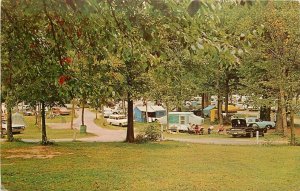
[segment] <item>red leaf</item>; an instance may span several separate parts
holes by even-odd
[[[60,85],[63,85],[66,79],[66,76],[62,75],[60,76],[58,81]]]
[[[72,58],[68,57],[67,56],[64,60],[65,62],[69,64],[72,63]]]

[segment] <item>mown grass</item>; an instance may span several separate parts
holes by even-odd
[[[93,134],[89,133],[84,134],[80,134],[78,130],[72,129],[52,129],[47,126],[47,135],[48,139],[73,139],[75,134],[76,134],[76,138],[82,138],[87,137],[94,136]],[[14,134],[15,139],[16,138],[25,139],[41,139],[41,128],[35,125],[35,117],[33,116],[27,116],[25,117],[24,118],[26,123],[26,127],[24,131],[20,134]]]
[[[130,191],[135,190],[184,190],[225,191],[264,190],[280,191],[285,190],[298,191],[300,187],[299,177],[300,171],[300,147],[282,146],[236,146],[192,144],[172,142],[166,142],[143,144],[111,143],[84,143],[80,142],[70,143],[59,143],[43,148],[39,148],[41,153],[59,152],[56,157],[47,159],[41,159],[34,157],[37,153],[31,154],[33,158],[8,158],[15,155],[14,150],[25,156],[37,147],[36,144],[20,143],[2,143],[1,167],[2,183],[7,190],[14,191],[21,190],[26,191],[55,190],[66,191],[71,190],[103,190],[107,191],[114,190]]]
[[[66,123],[71,122],[71,115],[65,115],[61,116],[63,115],[57,115],[59,116],[55,116],[54,118],[46,118],[47,123]],[[78,117],[77,114],[74,116],[74,120]]]

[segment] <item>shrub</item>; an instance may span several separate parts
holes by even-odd
[[[159,140],[160,136],[161,138],[161,133],[159,127],[156,125],[150,125],[146,127],[145,130],[145,137],[150,141],[155,141]]]
[[[150,141],[158,141],[160,139],[161,135],[161,133],[159,127],[156,125],[149,125],[143,130],[145,131],[141,133],[136,136],[135,141],[135,142],[140,144],[142,143],[146,143]]]

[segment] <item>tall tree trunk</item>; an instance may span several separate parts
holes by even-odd
[[[128,124],[127,131],[126,142],[133,143],[134,141],[134,134],[133,117],[133,101],[131,97],[131,95],[132,94],[128,93],[127,102],[128,100]]]
[[[96,110],[95,119],[98,119],[98,107],[96,107]]]
[[[167,122],[167,126],[166,127],[168,131],[169,129],[169,105],[167,101],[166,104],[166,108]]]
[[[290,144],[292,145],[296,145],[295,129],[294,122],[294,111],[291,107],[290,112],[290,121],[291,135],[291,140]]]
[[[288,135],[287,128],[287,121],[286,110],[286,106],[285,93],[282,86],[280,86],[280,97],[281,109],[282,125],[283,131],[283,135],[286,136]]]
[[[203,110],[205,107],[205,93],[202,93],[201,107],[202,109],[201,115],[204,119],[204,115]]]
[[[270,121],[271,119],[271,109],[270,107],[262,106],[264,107],[260,107],[260,119],[264,121]]]
[[[148,107],[147,100],[145,100],[146,112],[146,123],[148,123]]]
[[[7,140],[8,142],[12,142],[14,139],[12,131],[12,109],[10,105],[11,104],[6,104],[7,106]]]
[[[80,125],[84,126],[85,125],[84,122],[84,113],[85,105],[85,101],[83,98],[82,103],[82,111],[81,116],[82,124]]]
[[[218,96],[218,105],[217,103],[218,107],[218,116],[219,124],[222,125],[223,125],[223,121],[222,108],[222,99],[219,93]]]
[[[228,115],[228,110],[229,96],[229,79],[226,79],[225,84],[225,110],[226,118]]]
[[[74,120],[75,112],[75,101],[76,100],[72,99],[72,103],[71,116],[71,129],[73,129]]]
[[[0,111],[1,115],[0,124],[1,138],[5,137],[4,136],[3,134],[2,123],[2,111],[3,113],[2,108],[2,102],[0,97]],[[0,85],[0,88],[2,92],[2,87],[1,86],[3,85]]]
[[[101,118],[103,122],[104,120],[104,104],[101,104],[100,108],[101,106]]]
[[[45,118],[46,120],[45,109],[45,104],[43,100],[41,103],[41,110],[42,126],[42,145],[47,145],[48,141],[47,141],[46,126],[46,122]]]
[[[210,95],[207,93],[203,94],[205,95],[204,98],[205,96],[204,103],[204,107],[206,107],[210,105],[211,105],[210,100]],[[203,109],[204,109],[204,108],[203,107]]]
[[[276,126],[275,131],[279,133],[283,133],[282,122],[282,117],[281,112],[282,114],[281,108],[281,104],[280,95],[278,101],[277,105],[276,120]]]

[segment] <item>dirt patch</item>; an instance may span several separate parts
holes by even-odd
[[[4,157],[6,158],[22,158],[26,159],[33,158],[45,159],[50,158],[61,155],[63,153],[54,150],[52,147],[46,146],[34,146],[36,147],[27,148],[23,148],[13,149],[5,152],[5,155],[9,155]]]

